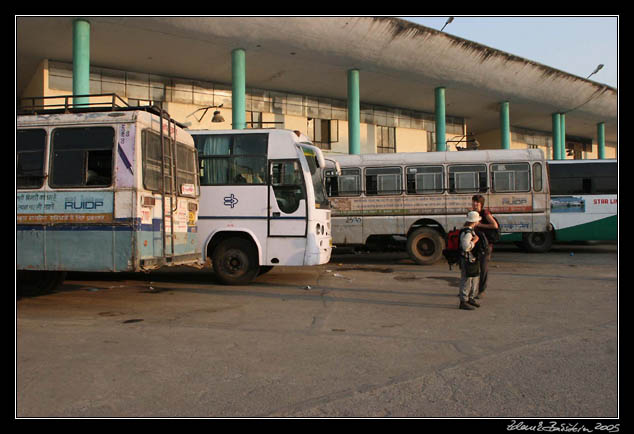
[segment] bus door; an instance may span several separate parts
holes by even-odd
[[[307,218],[308,220],[306,189],[302,168],[299,160],[271,160],[269,164],[269,193],[268,216],[268,235],[275,237],[305,237],[307,229]]]

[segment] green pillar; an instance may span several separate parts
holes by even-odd
[[[359,69],[348,70],[347,89],[348,93],[348,122],[349,144],[349,154],[360,154],[360,105],[359,82]]]
[[[76,19],[73,23],[73,95],[85,95],[90,93],[90,23],[82,19]],[[88,104],[90,99],[86,97],[73,98],[73,104]]]
[[[560,130],[560,160],[565,160],[566,158],[566,136],[565,117],[565,113],[561,113],[560,122],[561,125]]]
[[[246,74],[245,49],[236,49],[232,51],[232,129],[236,129],[240,130],[246,128]]]
[[[501,103],[500,108],[500,118],[501,140],[501,149],[510,149],[510,125],[509,106],[509,102],[506,101]]]
[[[560,119],[562,114],[558,113],[552,113],[552,141],[553,149],[552,160],[560,160],[561,135],[561,121]]]
[[[605,124],[602,122],[597,124],[597,131],[598,153],[598,158],[601,159],[605,159]]]
[[[443,152],[447,151],[446,144],[446,132],[445,99],[445,87],[439,87],[435,89],[435,111],[436,121],[435,125],[436,135],[436,151]]]

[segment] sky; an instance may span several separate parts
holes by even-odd
[[[445,27],[444,32],[456,36],[494,48],[584,78],[588,77],[601,63],[604,67],[588,79],[617,88],[618,86],[618,16],[454,16],[454,20]],[[438,30],[442,29],[449,17],[445,16],[418,17],[412,16],[402,16],[401,18]]]

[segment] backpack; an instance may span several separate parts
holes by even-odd
[[[467,276],[471,277],[479,275],[479,257],[485,253],[488,245],[486,238],[481,237],[479,242],[477,243],[472,252],[463,252],[460,245],[460,238],[463,233],[469,231],[475,233],[472,228],[465,228],[457,229],[455,228],[447,234],[446,248],[443,250],[443,254],[449,265],[450,270],[452,269],[452,265],[458,264],[461,257],[465,256],[467,268]]]
[[[462,251],[460,245],[460,237],[464,230],[470,230],[469,228],[465,228],[457,229],[455,228],[447,234],[446,247],[442,252],[449,265],[450,271],[452,266],[453,265],[458,264],[460,258],[462,254]]]

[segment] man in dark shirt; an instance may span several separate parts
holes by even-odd
[[[486,236],[486,229],[498,230],[498,223],[489,210],[484,208],[485,198],[481,195],[474,195],[472,198],[472,210],[479,212],[481,219],[475,229],[479,236]],[[477,297],[479,299],[483,297],[487,287],[488,273],[488,269],[492,254],[493,244],[492,242],[488,242],[484,253],[479,257],[480,261],[480,274],[479,289]]]

